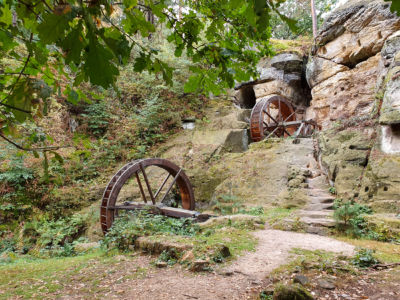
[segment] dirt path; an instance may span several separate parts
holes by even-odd
[[[107,295],[122,299],[198,299],[206,300],[225,299],[248,299],[251,292],[261,287],[264,279],[272,270],[288,262],[289,251],[294,248],[299,248],[311,250],[324,250],[351,255],[355,248],[348,244],[329,238],[315,235],[266,229],[253,233],[260,240],[255,252],[248,253],[241,257],[230,265],[212,273],[196,274],[187,271],[180,267],[161,269],[151,268],[143,278],[126,281],[122,283],[112,285],[113,290]]]

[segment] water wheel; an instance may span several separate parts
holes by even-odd
[[[193,211],[195,208],[195,203],[193,190],[190,181],[182,169],[173,163],[164,159],[153,158],[133,161],[127,164],[118,171],[112,178],[105,189],[102,200],[100,211],[100,220],[103,233],[106,233],[111,226],[115,218],[120,210],[131,210],[146,206],[146,204],[159,208],[169,206],[173,203],[174,210],[171,215],[179,217],[185,215],[186,211]],[[143,204],[136,204],[141,201]],[[152,189],[157,186],[156,190]]]
[[[299,125],[296,121],[296,114],[291,104],[282,96],[275,95],[268,98],[265,98],[256,103],[252,111],[250,121],[250,134],[253,141],[257,142],[262,140],[270,135],[277,137],[287,137],[294,134]]]

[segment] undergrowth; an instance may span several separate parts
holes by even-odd
[[[356,238],[361,238],[374,240],[388,242],[398,242],[398,238],[390,233],[388,230],[383,229],[381,230],[375,226],[371,226],[367,221],[366,216],[373,214],[373,212],[370,207],[353,201],[345,201],[340,199],[336,199],[334,205],[334,217],[336,222],[336,226],[338,231],[344,233],[349,236]]]

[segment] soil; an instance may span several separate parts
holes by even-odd
[[[118,267],[114,270],[111,278],[103,280],[99,285],[100,290],[94,293],[90,291],[91,297],[127,299],[156,299],[160,300],[165,299],[254,299],[254,295],[270,281],[266,277],[270,272],[279,266],[289,262],[289,253],[291,249],[296,248],[331,251],[348,255],[353,255],[354,247],[346,243],[335,240],[331,238],[308,234],[266,229],[255,232],[254,235],[260,240],[255,252],[246,253],[230,265],[217,269],[212,272],[198,273],[189,272],[181,266],[162,268],[149,267],[151,260],[150,256],[128,257],[123,257]],[[67,288],[62,293],[64,299],[78,299],[85,298],[80,288],[75,285],[74,289]],[[148,268],[143,275],[130,279],[129,273],[133,270],[137,270]],[[74,282],[74,278],[68,278],[69,281]],[[92,270],[97,273],[102,270]]]

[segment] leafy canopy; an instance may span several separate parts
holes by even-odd
[[[150,47],[151,43],[143,43],[144,39],[150,39],[162,25],[170,29],[167,39],[175,48],[174,56],[180,57],[183,53],[193,61],[190,71],[192,75],[185,86],[185,92],[208,91],[217,94],[223,89],[234,86],[235,81],[248,80],[255,72],[255,65],[260,58],[269,54],[270,15],[283,0],[179,0],[179,10],[175,2],[164,0],[10,0],[1,0],[0,5],[0,134],[3,138],[8,135],[16,134],[17,125],[47,114],[49,96],[64,97],[72,103],[87,99],[86,93],[79,89],[81,83],[87,82],[105,89],[111,88],[117,90],[115,84],[120,66],[134,60],[133,67],[136,72],[146,71],[160,74],[167,83],[172,84],[173,68],[159,58],[160,49]],[[29,138],[28,146],[35,144],[38,139],[33,133]],[[293,29],[294,25],[289,19],[285,19]]]

